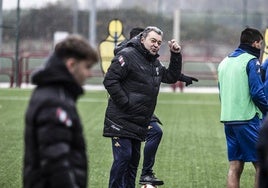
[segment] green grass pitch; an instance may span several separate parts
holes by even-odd
[[[178,93],[160,93],[156,110],[156,113],[163,123],[163,138],[158,150],[157,157],[154,169],[157,177],[164,180],[165,184],[162,188],[221,188],[225,187],[228,164],[226,153],[225,139],[222,125],[219,121],[220,107],[218,94],[200,94]],[[0,186],[2,188],[15,188],[22,187],[22,180],[21,176],[23,148],[24,115],[31,91],[24,89],[0,89]],[[87,143],[89,158],[89,187],[94,188],[104,188],[108,187],[109,172],[112,161],[112,155],[110,139],[102,137],[103,122],[105,110],[107,103],[107,93],[104,91],[87,91],[85,95],[79,99],[78,106],[79,111],[84,127],[84,133]],[[250,163],[245,166],[241,181],[241,187],[245,188],[249,188],[253,187],[254,175],[254,170]],[[138,181],[141,169],[141,165],[138,170],[137,181]]]

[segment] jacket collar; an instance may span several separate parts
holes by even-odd
[[[261,50],[251,46],[252,45],[246,44],[241,43],[239,46],[239,48],[254,56],[256,56],[258,59],[260,56],[260,54]]]
[[[54,85],[63,87],[75,98],[73,99],[77,99],[79,95],[83,94],[83,88],[76,82],[74,78],[68,70],[63,61],[54,54],[49,57],[49,58],[45,64],[45,66],[38,70],[33,73],[31,79],[32,83],[38,86],[45,86]]]

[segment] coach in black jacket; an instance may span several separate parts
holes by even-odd
[[[85,142],[83,136],[82,127],[78,113],[76,109],[76,102],[78,98],[83,92],[82,86],[87,77],[90,76],[90,67],[97,62],[98,58],[97,52],[88,44],[86,40],[78,36],[70,36],[56,45],[55,51],[43,68],[34,73],[32,80],[33,84],[37,85],[32,94],[26,114],[24,165],[23,170],[23,188],[86,188],[88,175],[87,170],[87,159]]]
[[[171,53],[170,62],[168,69],[161,64],[158,59],[158,54],[162,41],[162,31],[156,27],[147,27],[142,33],[129,41],[124,49],[117,53],[108,71],[105,76],[103,83],[110,96],[105,116],[104,128],[103,135],[107,137],[112,137],[114,160],[110,175],[109,188],[126,187],[135,187],[135,179],[140,156],[140,148],[141,142],[145,139],[147,132],[147,128],[156,106],[157,98],[161,82],[168,83],[175,83],[181,75],[181,64],[182,60],[180,52],[181,49],[175,40],[168,41]]]

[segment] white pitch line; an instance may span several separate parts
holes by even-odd
[[[26,101],[30,99],[27,97],[13,96],[0,96],[0,100],[4,100],[17,101]]]
[[[172,101],[168,100],[170,101],[164,100],[160,100],[159,99],[158,104],[168,104],[166,105],[174,104],[178,104],[193,105],[220,105],[220,102],[216,103],[218,102],[206,102],[199,100],[201,101],[193,100],[185,100],[187,101],[183,100],[185,101],[179,100],[174,100]]]
[[[207,102],[195,100],[160,100],[156,103],[161,104],[167,105],[176,104],[194,105],[220,105],[220,102]],[[28,101],[29,99],[28,97],[12,96],[0,96],[0,100],[20,101]],[[78,102],[97,103],[107,103],[108,100],[107,99],[91,98],[81,98]]]

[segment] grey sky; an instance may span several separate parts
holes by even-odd
[[[43,6],[49,3],[54,3],[58,1],[59,0],[20,0],[20,7],[23,8],[38,8]],[[111,4],[110,2],[112,1],[108,0],[97,0],[97,6],[102,6],[100,5],[105,4],[107,7],[112,8],[118,5],[122,0],[113,0]],[[17,4],[18,0],[2,0],[3,9],[13,9],[17,7]],[[78,8],[79,7],[81,9],[85,9],[90,6],[88,6],[90,1],[93,1],[91,0],[77,0],[79,4]]]

